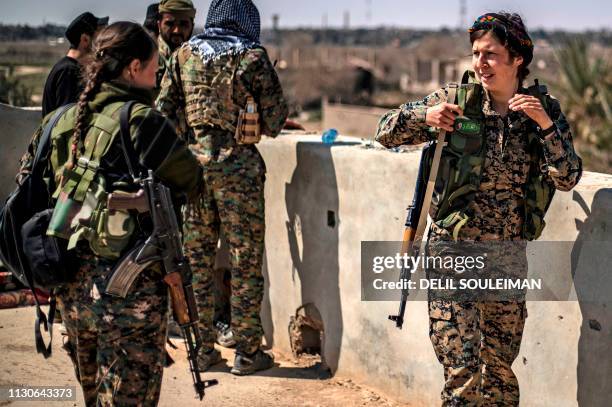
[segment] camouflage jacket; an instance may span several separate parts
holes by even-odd
[[[158,37],[158,50],[159,54],[158,63],[158,68],[156,74],[158,92],[164,75],[170,63],[170,60],[172,55],[172,51],[169,45],[164,40],[160,34]]]
[[[531,163],[535,159],[541,171],[549,182],[558,190],[567,191],[573,188],[581,177],[583,163],[574,150],[570,128],[557,100],[551,97],[551,105],[548,110],[558,130],[546,140],[540,137],[543,155],[532,157],[527,148],[528,132],[541,133],[536,124],[522,112],[511,112],[504,118],[493,110],[491,101],[485,91],[482,108],[485,118],[486,150],[480,185],[468,209],[473,215],[461,230],[458,240],[520,240],[524,217],[525,187]],[[425,121],[427,108],[446,101],[447,97],[447,89],[440,89],[420,101],[407,103],[381,117],[377,133],[376,140],[388,148],[405,144],[419,144],[435,139],[438,133],[432,133]],[[452,232],[434,224],[430,233],[435,238],[448,239]]]
[[[176,193],[196,194],[202,178],[201,174],[202,170],[194,156],[182,140],[177,137],[173,127],[164,116],[150,107],[152,100],[151,92],[128,87],[119,83],[111,82],[102,84],[100,91],[88,105],[92,112],[102,112],[106,106],[114,103],[133,100],[137,101],[130,119],[130,132],[135,150],[141,165],[148,169],[152,169],[157,177]],[[76,120],[76,105],[63,115],[51,135],[54,145],[65,147],[56,149],[52,157],[57,157],[57,162],[49,162],[46,174],[49,185],[58,185],[64,163],[68,161],[67,152],[72,134],[71,130],[58,135],[62,128],[72,129]],[[127,181],[129,172],[123,156],[119,137],[115,137],[108,151],[103,157],[100,167],[107,177],[109,182]],[[27,151],[22,157],[18,179],[29,172],[43,128],[52,116],[50,112],[43,120],[42,124],[35,132]],[[115,118],[118,122],[118,110]]]
[[[264,48],[252,49],[237,55],[229,54],[221,56],[204,64],[202,58],[191,51],[188,44],[184,44],[172,57],[157,100],[157,105],[161,112],[174,121],[177,127],[177,132],[188,140],[202,163],[224,161],[233,154],[240,155],[244,153],[251,155],[256,153],[254,146],[240,146],[235,143],[234,136],[240,110],[244,108],[248,96],[252,96],[258,106],[262,134],[272,137],[277,136],[284,124],[288,113],[288,109],[279,80]]]

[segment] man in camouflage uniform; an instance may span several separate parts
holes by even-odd
[[[431,249],[453,240],[453,232],[457,241],[504,242],[503,249],[510,248],[510,252],[488,258],[501,269],[509,267],[506,259],[511,258],[520,273],[525,273],[527,267],[524,238],[526,189],[533,167],[553,187],[567,192],[579,181],[582,169],[581,161],[574,150],[569,126],[557,100],[548,97],[549,107],[545,110],[538,99],[528,95],[522,83],[528,65],[532,58],[533,46],[518,14],[492,13],[478,19],[470,31],[474,54],[473,67],[485,91],[481,106],[484,117],[484,139],[486,147],[480,182],[474,196],[465,209],[468,219],[458,230],[434,220],[428,238]],[[524,299],[505,301],[458,301],[429,298],[430,337],[439,362],[444,366],[445,385],[442,394],[443,406],[517,406],[519,402],[518,382],[510,366],[518,355],[527,310]],[[380,121],[376,139],[388,148],[406,144],[417,144],[435,140],[436,134],[429,131],[431,126],[453,132],[456,115],[464,115],[461,107],[447,101],[448,87],[432,93],[421,101],[407,103],[385,114]],[[528,145],[529,135],[535,135],[540,146],[536,154]],[[437,181],[450,182],[439,173]]]
[[[172,53],[191,37],[193,30],[196,11],[191,0],[162,0],[158,6],[158,20],[157,22],[159,34],[158,38],[159,56],[157,75],[157,85],[160,86],[163,77],[167,69]]]
[[[157,101],[159,110],[175,121],[179,130],[190,143],[205,171],[206,192],[201,196],[200,203],[188,211],[184,230],[185,246],[194,270],[194,285],[200,313],[200,327],[204,343],[200,356],[201,367],[205,369],[221,360],[219,352],[214,349],[215,335],[213,328],[214,303],[213,280],[213,267],[220,228],[229,242],[231,261],[231,326],[236,342],[236,356],[232,373],[240,376],[273,366],[273,357],[260,349],[263,331],[259,314],[263,297],[262,261],[265,230],[264,199],[265,164],[254,144],[238,144],[234,137],[241,109],[245,108],[248,97],[253,97],[258,107],[261,133],[274,137],[279,133],[286,119],[288,111],[279,80],[264,48],[259,44],[260,26],[259,12],[251,0],[213,0],[208,14],[205,32],[194,37],[173,55]]]

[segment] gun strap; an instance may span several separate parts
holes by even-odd
[[[41,353],[46,358],[50,357],[52,353],[53,323],[56,307],[56,300],[52,290],[49,300],[49,308],[47,316],[42,310],[40,301],[38,298],[37,291],[30,271],[24,272],[28,287],[32,292],[34,298],[36,309],[36,317],[34,329],[35,333],[35,342],[37,353]],[[32,172],[30,176],[37,177],[41,177],[48,158],[49,152],[51,148],[51,132],[65,112],[76,104],[72,103],[57,109],[43,130],[32,166]],[[45,345],[41,330],[41,325],[49,335],[49,344]],[[27,262],[23,261],[22,256],[18,255],[22,270],[26,270]]]
[[[442,150],[445,144],[446,132],[445,130],[440,129],[438,135],[437,140],[426,189],[414,239],[414,247],[418,248],[421,244],[427,224],[427,218],[429,211],[434,190],[434,187],[437,176]],[[450,83],[448,89],[448,103],[455,103],[458,85],[455,83]]]
[[[135,166],[133,160],[136,155],[130,135],[130,128],[129,123],[130,113],[135,101],[129,101],[121,108],[120,115],[120,135],[123,154],[130,174],[133,180],[137,178],[134,170]]]

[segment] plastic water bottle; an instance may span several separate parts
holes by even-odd
[[[322,137],[322,142],[329,145],[334,143],[338,135],[338,131],[336,129],[332,128],[323,132]]]

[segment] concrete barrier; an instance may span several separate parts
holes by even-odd
[[[411,198],[420,152],[398,153],[347,143],[348,138],[339,138],[345,142],[328,147],[308,137],[281,137],[275,140],[265,140],[259,146],[268,167],[266,190],[266,259],[267,293],[264,314],[266,338],[277,350],[290,351],[287,327],[296,307],[312,302],[320,314],[324,325],[323,357],[328,366],[338,375],[352,377],[379,389],[399,400],[418,406],[438,405],[444,372],[437,361],[429,339],[426,302],[409,302],[403,331],[398,331],[386,317],[397,311],[397,303],[361,301],[360,246],[361,241],[392,241],[401,239],[406,207]],[[573,192],[558,192],[547,215],[548,226],[540,240],[566,242],[552,245],[547,253],[528,248],[530,273],[557,273],[560,279],[575,279],[565,301],[530,302],[521,352],[514,366],[521,386],[522,406],[604,406],[612,395],[612,363],[605,350],[612,345],[612,315],[609,298],[612,287],[609,269],[611,259],[612,176],[587,172]],[[601,287],[605,301],[593,302],[589,292],[595,286]]]
[[[2,146],[2,152],[0,158],[0,205],[4,204],[5,199],[8,195],[15,187],[14,178],[18,170],[20,157],[24,154],[30,139],[42,119],[40,110],[19,109],[0,103],[0,142]]]
[[[425,302],[409,302],[404,329],[399,332],[386,317],[396,311],[396,302],[361,302],[360,245],[362,241],[391,241],[400,239],[407,204],[411,198],[420,152],[396,153],[369,146],[354,138],[342,137],[332,146],[322,145],[318,137],[282,135],[275,140],[265,139],[258,146],[267,164],[266,201],[266,250],[265,257],[266,293],[262,311],[266,340],[276,351],[291,353],[288,331],[291,316],[304,304],[310,304],[324,324],[323,359],[335,375],[349,377],[375,388],[400,401],[416,406],[438,405],[444,376],[429,341],[427,311]],[[548,226],[541,240],[567,242],[544,252],[528,248],[530,272],[553,272],[573,283],[564,301],[530,302],[521,351],[513,367],[520,381],[522,406],[607,406],[612,396],[612,360],[608,353],[612,344],[611,277],[610,269],[612,250],[604,251],[612,240],[612,176],[587,172],[573,192],[558,192],[547,215]],[[15,129],[11,136],[25,145],[38,120],[24,112],[9,111],[0,109],[0,125],[5,128],[11,115],[19,115],[23,133],[20,140]],[[16,160],[22,151],[16,147],[2,158]],[[592,301],[594,287],[599,291],[599,301]],[[9,177],[2,172],[3,183]]]

